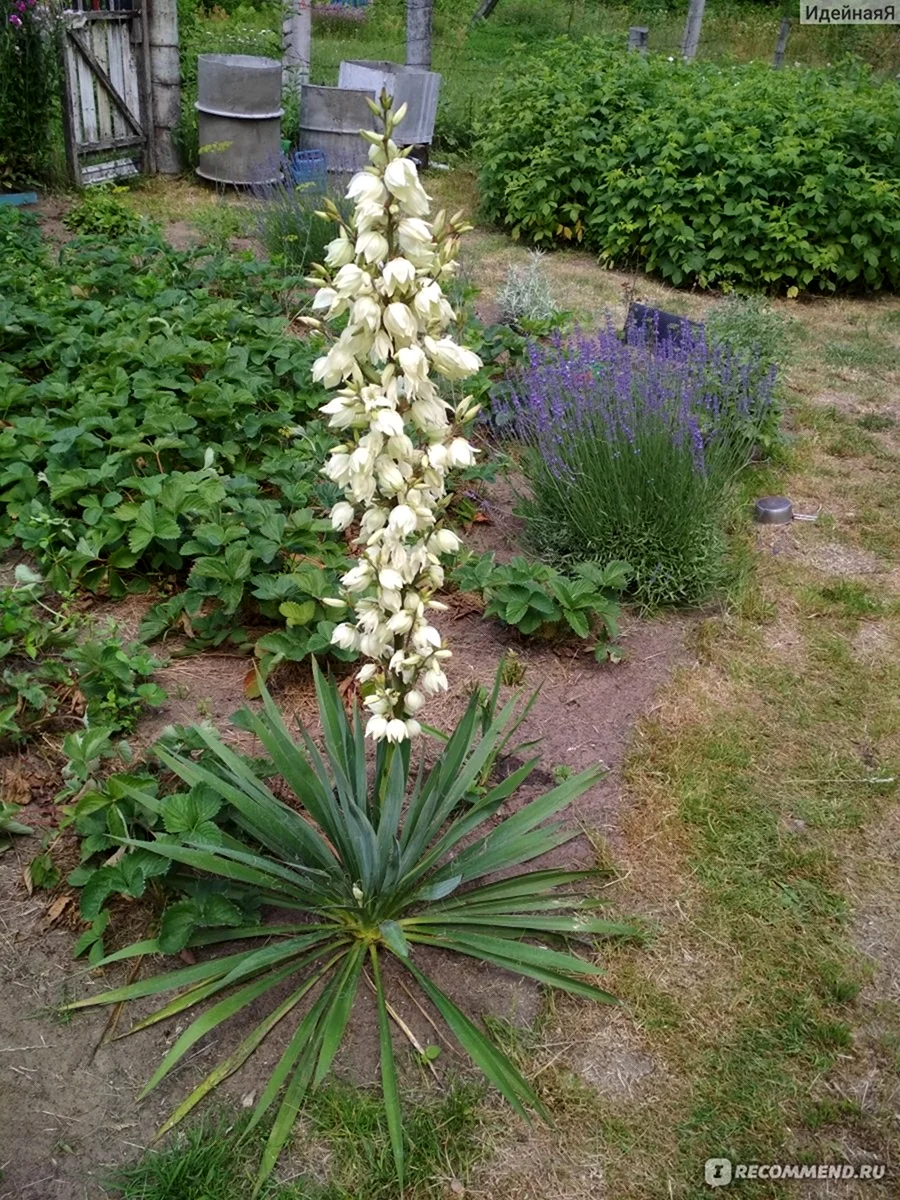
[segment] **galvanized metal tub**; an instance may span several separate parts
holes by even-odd
[[[303,85],[301,91],[299,130],[299,146],[301,150],[317,150],[324,153],[329,173],[347,173],[359,170],[368,163],[368,144],[358,135],[361,129],[373,130],[376,126],[375,118],[365,100],[375,98],[375,92],[368,89],[350,89],[313,85]]]
[[[379,95],[383,89],[393,97],[395,109],[405,102],[409,109],[404,119],[397,127],[394,140],[403,145],[426,145],[432,142],[441,80],[440,73],[383,60],[346,60],[341,63],[339,71],[339,87],[363,89]]]
[[[198,56],[198,98],[197,103],[200,151],[197,175],[214,182],[235,185],[244,185],[274,182],[280,178],[281,79],[282,71],[281,63],[271,58],[243,55],[210,54]]]

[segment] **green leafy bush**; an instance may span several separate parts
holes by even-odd
[[[581,241],[611,264],[644,267],[676,285],[742,284],[770,290],[896,289],[900,280],[900,90],[893,81],[879,82],[862,68],[844,71],[801,69],[773,71],[765,64],[718,66],[629,55],[601,40],[551,43],[527,61],[518,59],[494,90],[481,127],[482,195],[486,213],[516,236],[542,244]]]
[[[144,647],[124,644],[112,629],[100,627],[89,619],[52,606],[42,581],[24,566],[17,567],[17,586],[0,589],[0,741],[20,742],[40,732],[61,731],[85,724],[104,726],[109,734],[133,729],[144,706],[163,704],[167,695],[150,677],[161,664]]]
[[[401,1194],[407,1155],[391,1029],[385,960],[421,992],[459,1044],[519,1114],[547,1112],[537,1093],[498,1044],[478,1027],[431,978],[422,951],[464,955],[585,998],[609,1000],[596,983],[603,970],[589,958],[546,945],[548,938],[588,939],[631,932],[590,914],[597,902],[581,888],[596,872],[553,869],[528,871],[525,865],[578,835],[552,820],[601,777],[602,768],[589,768],[500,819],[496,814],[538,764],[533,758],[469,803],[470,788],[516,715],[515,695],[479,737],[480,698],[476,695],[430,771],[411,770],[410,745],[379,746],[372,772],[367,771],[364,731],[358,709],[348,718],[337,686],[315,673],[325,757],[302,728],[303,744],[294,743],[270,697],[264,692],[262,714],[240,713],[239,725],[257,736],[293,796],[287,805],[215,733],[197,730],[216,762],[207,768],[186,755],[161,752],[162,761],[192,789],[203,784],[231,814],[242,835],[214,842],[198,828],[182,835],[185,845],[156,838],[137,847],[228,884],[285,913],[283,924],[253,923],[231,931],[241,948],[205,955],[203,961],[69,1004],[70,1009],[177,992],[176,996],[134,1026],[145,1027],[180,1012],[191,1016],[146,1087],[145,1094],[168,1076],[199,1039],[258,1001],[254,1025],[233,1052],[179,1105],[160,1132],[173,1127],[222,1080],[240,1068],[274,1027],[285,1020],[292,1030],[250,1117],[250,1129],[276,1107],[254,1194],[274,1168],[305,1098],[325,1077],[343,1040],[357,994],[366,978],[375,994],[387,1125]],[[144,941],[108,957],[113,962],[159,951],[158,941]],[[200,932],[189,939],[188,946],[225,942],[229,934]],[[141,795],[141,804],[159,808],[152,794]]]
[[[229,835],[221,800],[203,784],[187,789],[151,755],[144,761],[134,761],[128,743],[113,740],[111,729],[89,727],[65,737],[62,748],[68,759],[64,772],[66,787],[57,800],[71,798],[64,808],[60,829],[72,828],[79,839],[80,863],[66,878],[69,885],[80,889],[80,915],[89,925],[75,944],[75,957],[86,954],[92,964],[105,956],[105,938],[113,916],[112,902],[117,896],[134,900],[151,895],[160,913],[157,936],[161,951],[177,954],[197,930],[238,926],[258,916],[258,904],[250,893],[235,895],[226,883],[198,879],[193,872],[180,870],[175,861],[142,849],[135,839],[155,838],[168,844],[183,845],[193,837],[218,846]],[[195,729],[169,728],[155,747],[181,753],[205,752],[205,745]],[[105,775],[111,764],[118,769]]]
[[[310,380],[310,364],[321,348],[317,340],[288,337],[275,293],[282,281],[261,264],[220,253],[172,250],[149,230],[114,242],[87,238],[68,245],[57,266],[41,260],[30,242],[24,254],[0,241],[0,379],[4,423],[0,432],[0,549],[15,543],[37,557],[52,588],[63,592],[75,585],[115,598],[157,582],[177,591],[150,612],[143,633],[154,637],[176,621],[198,642],[219,642],[236,628],[245,606],[282,624],[278,605],[333,594],[335,573],[344,564],[344,544],[316,511],[332,498],[318,473],[329,440],[319,421],[304,423],[323,397]],[[299,635],[278,647],[284,657],[326,647],[332,626],[321,607],[312,608],[305,623],[293,612]]]
[[[134,213],[120,198],[129,189],[110,185],[102,185],[89,188],[63,218],[64,225],[69,229],[85,235],[99,235],[109,239],[138,234],[149,227],[147,219]]]
[[[597,638],[594,654],[597,660],[618,659],[620,653],[617,646],[619,606],[616,599],[629,584],[631,569],[625,562],[613,561],[604,566],[591,562],[577,563],[567,575],[544,563],[533,562],[519,555],[507,563],[496,564],[493,553],[480,555],[470,554],[454,568],[451,578],[463,591],[480,592],[486,604],[485,614],[515,628],[524,635],[552,639],[571,633],[582,639]]]

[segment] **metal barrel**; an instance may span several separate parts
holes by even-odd
[[[283,70],[279,62],[270,58],[244,55],[208,54],[198,56],[198,87],[199,163],[197,175],[220,184],[244,185],[274,182],[280,178],[281,79]]]
[[[368,163],[368,144],[358,135],[361,129],[373,130],[376,126],[375,119],[365,100],[375,98],[374,91],[312,85],[302,85],[299,130],[299,146],[301,150],[317,150],[324,153],[329,173],[349,173],[360,169]]]
[[[441,79],[441,74],[384,60],[345,60],[340,63],[338,84],[341,89],[350,88],[366,90],[379,95],[383,89],[394,98],[394,110],[406,103],[407,113],[395,132],[395,140],[402,145],[426,145],[432,143]]]

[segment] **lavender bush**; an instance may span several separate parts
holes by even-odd
[[[334,225],[318,213],[322,210],[324,199],[330,196],[346,216],[347,203],[342,197],[348,179],[342,174],[337,175],[333,183],[314,180],[298,183],[294,182],[290,159],[283,155],[276,170],[281,178],[276,182],[251,186],[250,193],[259,238],[273,262],[301,272],[307,271],[313,263],[322,261],[328,246],[334,235]]]
[[[775,368],[762,372],[724,344],[710,345],[703,331],[686,328],[681,341],[658,343],[652,331],[625,344],[609,322],[598,332],[530,347],[528,364],[513,376],[509,390],[496,415],[498,424],[524,444],[523,464],[532,492],[522,507],[535,548],[551,559],[625,559],[633,566],[635,598],[649,606],[699,603],[722,579],[725,546],[724,530],[735,477],[748,460],[753,427],[764,421],[772,401]]]

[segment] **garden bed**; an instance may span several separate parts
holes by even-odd
[[[491,1106],[465,1193],[474,1197],[642,1200],[675,1172],[687,1197],[707,1153],[742,1147],[749,1156],[796,1154],[884,1158],[890,1154],[888,1069],[895,1003],[890,856],[871,835],[856,832],[880,820],[889,839],[893,762],[897,598],[896,425],[862,424],[867,413],[900,419],[900,380],[888,353],[897,340],[897,302],[829,302],[788,309],[805,334],[791,374],[791,428],[799,446],[791,470],[769,477],[821,520],[759,537],[754,579],[725,612],[716,606],[691,617],[624,618],[624,663],[597,665],[581,645],[536,646],[480,616],[476,602],[455,594],[444,620],[453,650],[450,692],[428,710],[434,725],[451,727],[476,683],[488,686],[502,656],[513,647],[526,689],[543,687],[521,736],[542,738],[543,762],[530,782],[544,790],[558,769],[577,771],[601,758],[612,770],[571,811],[583,835],[553,857],[569,865],[616,864],[608,891],[617,912],[637,915],[655,927],[654,945],[610,951],[610,986],[626,1003],[616,1015],[577,1000],[542,1005],[537,988],[482,967],[435,966],[435,978],[474,1013],[512,1021],[517,1056],[557,1116],[559,1131],[527,1131]],[[173,1035],[166,1025],[99,1048],[108,1013],[79,1014],[63,1023],[49,1011],[65,995],[102,989],[115,980],[87,975],[72,985],[76,910],[66,888],[27,896],[21,877],[35,843],[17,839],[0,860],[0,1036],[3,1048],[1,1200],[99,1200],[108,1167],[136,1158],[172,1102],[185,1094],[217,1047],[209,1041],[141,1107],[134,1098]],[[248,659],[226,647],[172,660],[156,674],[169,699],[139,722],[131,740],[146,746],[165,724],[208,718],[222,730],[241,703]],[[559,255],[547,263],[563,306],[584,309],[585,294],[624,312],[628,277],[598,270],[585,255]],[[486,516],[469,530],[472,547],[508,559],[523,549],[505,484],[485,486]],[[377,1079],[374,1007],[364,995],[337,1074],[358,1084]],[[274,695],[287,718],[312,719],[314,707],[308,668],[300,663],[273,676]],[[851,935],[878,970],[855,994],[845,978],[866,968],[844,941],[841,915],[830,899],[847,878],[858,917]],[[773,1026],[774,1052],[746,1046],[746,1028],[764,1028],[780,1005],[804,1026],[799,1048]],[[322,1178],[310,1156],[332,1153],[305,1122],[282,1171]],[[470,251],[485,281],[522,254],[479,232]],[[225,1100],[238,1110],[274,1059],[273,1047],[226,1085]],[[149,601],[95,602],[94,612],[113,612],[133,634]],[[400,991],[396,1006],[423,1046],[434,1042],[434,1030]],[[121,941],[140,936],[145,902],[120,901]],[[650,283],[642,296],[701,316],[707,300],[677,297]],[[417,1097],[426,1093],[425,1066],[403,1050],[404,1085]],[[57,758],[49,757],[32,802],[46,814]],[[837,965],[830,994],[814,969],[822,945]],[[465,1066],[445,1047],[435,1069],[447,1081]],[[433,1183],[416,1195],[459,1195],[437,1167]],[[23,763],[13,754],[5,762],[7,784]],[[700,1124],[704,1110],[723,1114],[711,1129]],[[771,1115],[767,1094],[793,1116]],[[801,906],[805,928],[792,924],[793,906]],[[844,362],[834,363],[833,341],[844,346]],[[865,1196],[891,1195],[873,1184]]]

